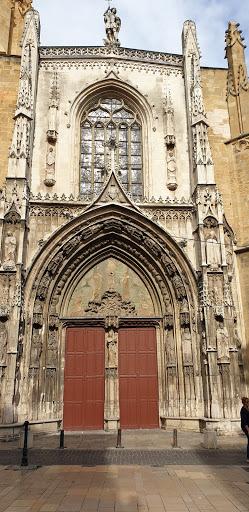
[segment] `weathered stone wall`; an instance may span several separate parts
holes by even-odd
[[[0,35],[0,53],[8,53],[9,41],[10,34],[11,14],[11,4],[12,4],[11,0],[2,0],[1,4],[0,15],[0,28],[1,26]]]
[[[225,143],[230,139],[230,128],[226,97],[227,69],[202,68],[202,83],[204,100],[209,124],[209,138],[214,164],[215,179],[219,190],[221,192],[224,204],[225,215],[229,223],[234,224],[234,218],[233,205],[231,199],[231,195],[233,194],[232,187],[231,165],[232,153],[229,147]]]
[[[75,118],[76,112],[71,109],[81,94],[84,102],[84,92],[90,86],[99,82],[101,89],[110,69],[110,64],[98,59],[94,61],[82,60],[74,62],[53,59],[53,61],[41,61],[39,77],[36,114],[36,143],[34,148],[33,161],[36,172],[32,177],[31,189],[34,194],[41,193],[73,194],[77,196],[79,192],[79,130],[80,118]],[[117,60],[113,70],[118,73],[116,82],[127,84],[143,98],[147,100],[149,116],[144,123],[145,147],[144,157],[145,161],[145,192],[148,197],[164,198],[168,196],[172,198],[190,197],[189,165],[186,114],[184,84],[181,68],[174,68],[143,63],[124,62]],[[44,184],[47,148],[46,143],[46,134],[48,127],[49,93],[54,70],[58,73],[59,106],[58,113],[58,140],[56,154],[56,184],[51,189]],[[177,173],[177,180],[178,186],[176,191],[172,191],[167,188],[167,168],[165,138],[164,109],[163,105],[166,95],[170,89],[175,117]],[[115,91],[115,85],[110,84],[110,91]],[[127,97],[127,92],[124,88],[123,97]],[[119,94],[122,98],[122,89]]]
[[[0,56],[0,137],[1,141],[0,148],[0,188],[3,184],[7,174],[8,160],[8,155],[12,137],[14,124],[13,119],[14,112],[16,107],[17,93],[19,81],[20,67],[20,58],[14,57]]]

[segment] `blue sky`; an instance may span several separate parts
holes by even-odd
[[[222,67],[226,65],[224,58],[224,34],[229,20],[240,22],[244,37],[249,46],[249,0],[127,0],[114,0],[114,4],[122,21],[120,36],[121,44],[126,47],[162,51],[176,53],[181,53],[181,33],[184,20],[192,19],[197,23],[198,37],[202,53],[202,65]],[[41,38],[41,44],[46,45],[101,45],[104,37],[104,31],[103,14],[107,7],[107,0],[33,0],[33,5],[40,12],[42,29]],[[249,47],[246,56],[249,64]]]

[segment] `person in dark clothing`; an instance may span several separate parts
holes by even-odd
[[[243,397],[242,400],[242,407],[240,412],[241,420],[241,428],[247,437],[248,442],[247,447],[247,463],[249,463],[249,400],[247,397]]]

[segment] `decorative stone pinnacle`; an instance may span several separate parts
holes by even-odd
[[[231,47],[237,42],[244,48],[246,48],[246,46],[243,42],[245,37],[241,36],[242,32],[239,28],[240,24],[235,22],[236,21],[230,21],[228,24],[228,30],[226,30],[225,35],[226,48]]]

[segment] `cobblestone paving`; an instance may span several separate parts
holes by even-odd
[[[119,449],[97,450],[90,450],[66,449],[62,450],[56,449],[33,449],[29,449],[29,463],[35,465],[77,465],[90,466],[113,465],[149,465],[153,466],[176,465],[186,464],[191,465],[205,464],[214,465],[242,465],[245,459],[245,450],[241,449],[197,450],[183,450],[179,449],[159,450],[135,450]],[[22,453],[20,449],[18,450],[9,450],[0,451],[0,464],[5,465],[19,465]]]
[[[249,512],[249,474],[241,467],[235,466],[215,467],[207,465],[189,466],[166,466],[162,468],[153,468],[149,466],[120,466],[114,465],[91,468],[76,466],[61,466],[43,467],[33,471],[23,470],[18,472],[0,465],[0,512]]]

